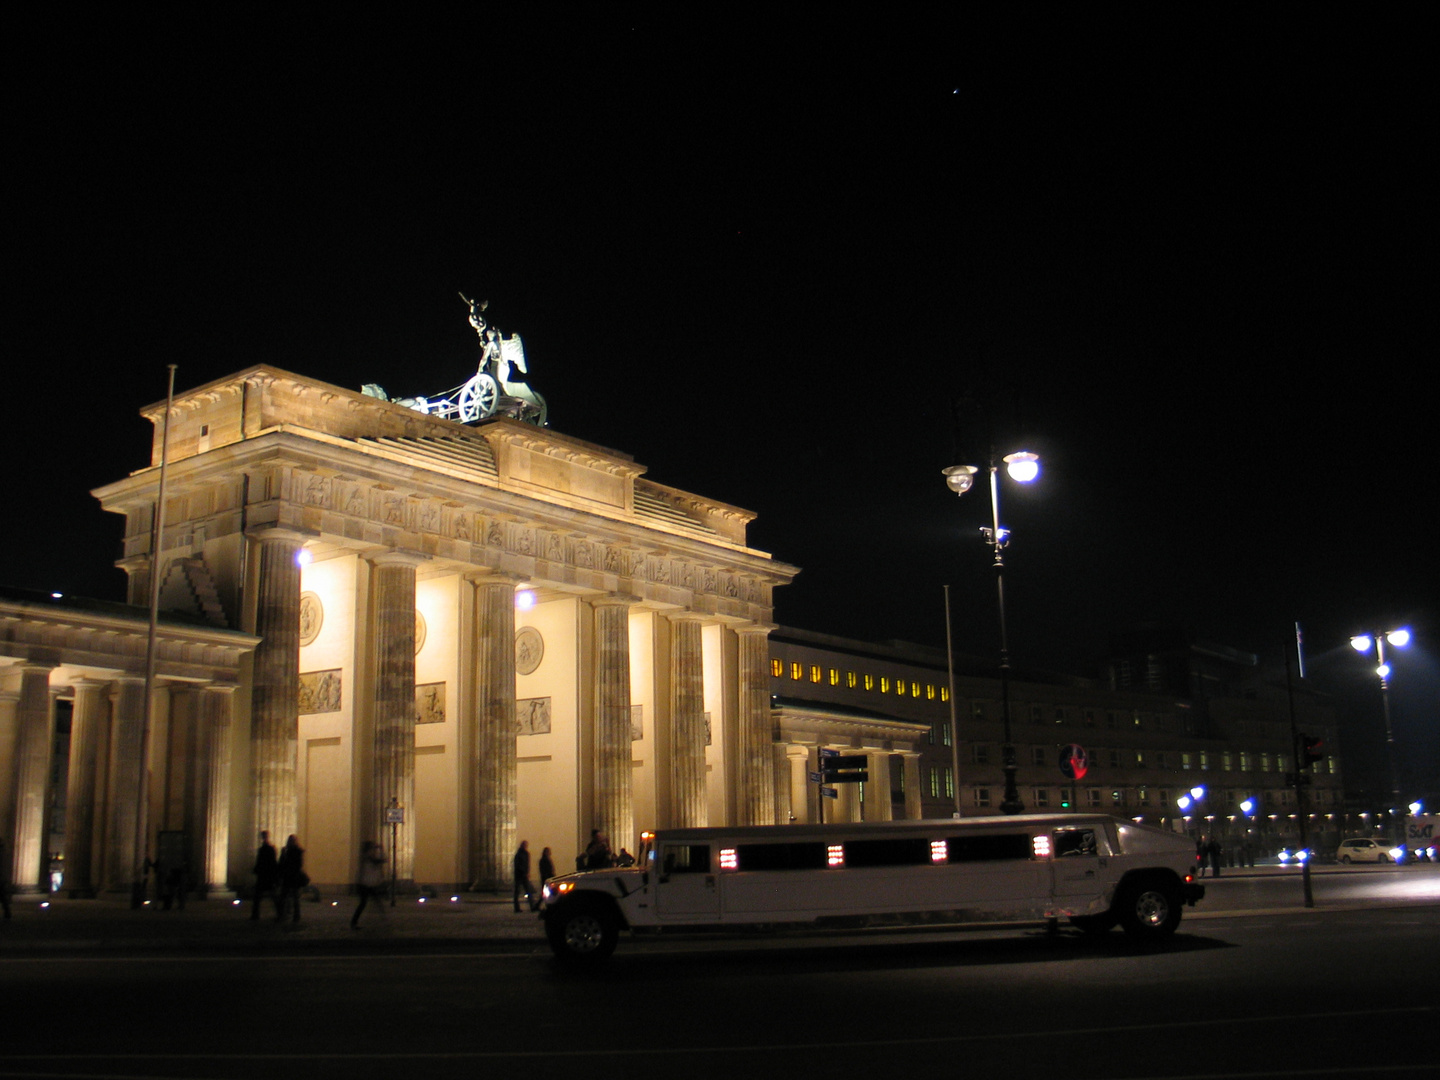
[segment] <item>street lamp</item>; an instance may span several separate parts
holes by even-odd
[[[1378,663],[1375,670],[1380,680],[1389,769],[1392,788],[1392,817],[1401,814],[1401,801],[1390,708],[1388,680],[1391,670],[1385,656],[1385,647],[1387,643],[1396,648],[1403,648],[1409,644],[1411,637],[1409,630],[1403,628],[1381,633],[1362,634],[1352,637],[1350,643],[1357,652],[1367,654],[1374,650]],[[1404,842],[1403,823],[1397,820],[1397,841]]]
[[[1008,643],[1003,582],[1003,551],[1009,540],[1009,531],[1000,526],[998,483],[998,468],[992,448],[988,466],[990,495],[992,511],[992,527],[981,530],[994,555],[1000,635],[999,670],[1002,694],[1004,796],[999,808],[1005,814],[1018,814],[1024,810],[1016,784],[1017,766],[1011,732]],[[1036,479],[1039,472],[1039,458],[1035,454],[1022,451],[1007,455],[1002,459],[1011,478],[1018,482],[1027,483]],[[971,488],[979,468],[971,465],[960,465],[943,469],[947,486],[958,495],[963,495]]]

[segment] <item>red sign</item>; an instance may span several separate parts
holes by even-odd
[[[1073,743],[1062,748],[1060,755],[1060,769],[1065,777],[1072,780],[1081,780],[1088,771],[1088,755],[1084,748],[1078,744]]]

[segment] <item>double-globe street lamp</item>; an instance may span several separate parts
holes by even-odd
[[[1399,648],[1407,647],[1411,638],[1410,632],[1403,628],[1381,633],[1361,634],[1351,638],[1351,645],[1357,652],[1368,655],[1373,651],[1378,661],[1376,672],[1380,680],[1392,798],[1392,818],[1396,821],[1397,841],[1403,844],[1405,838],[1402,819],[1402,807],[1396,759],[1389,695],[1389,677],[1391,669],[1386,659],[1386,644]]]
[[[981,530],[994,555],[993,567],[996,579],[1000,637],[999,670],[1002,698],[1004,795],[999,807],[1005,814],[1017,814],[1025,810],[1016,785],[1017,765],[1011,731],[1008,643],[1003,580],[1004,569],[1003,550],[1009,541],[1009,531],[1000,525],[998,483],[998,468],[993,447],[988,465],[990,498],[992,511],[992,526]],[[1036,479],[1039,473],[1039,458],[1035,454],[1022,451],[1006,455],[1002,460],[1010,477],[1018,482],[1027,483]],[[972,487],[979,468],[971,465],[956,465],[943,470],[947,486],[958,495],[963,495]]]

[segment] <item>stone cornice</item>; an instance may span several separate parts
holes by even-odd
[[[143,675],[149,624],[141,611],[131,616],[59,606],[0,600],[0,655],[18,658],[23,662],[100,668]],[[163,617],[157,628],[159,652],[157,672],[165,677],[191,679],[232,678],[241,656],[259,644],[259,638],[240,632],[200,625],[180,625]]]

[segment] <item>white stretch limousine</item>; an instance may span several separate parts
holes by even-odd
[[[544,889],[546,934],[557,956],[568,961],[598,960],[612,953],[621,929],[732,929],[804,924],[840,926],[918,922],[1045,921],[1065,917],[1085,931],[1106,931],[1118,923],[1131,935],[1159,937],[1174,932],[1184,906],[1204,897],[1204,887],[1194,883],[1195,845],[1186,837],[1105,816],[1066,814],[953,820],[662,830],[643,848],[640,866],[582,872],[552,879]]]

